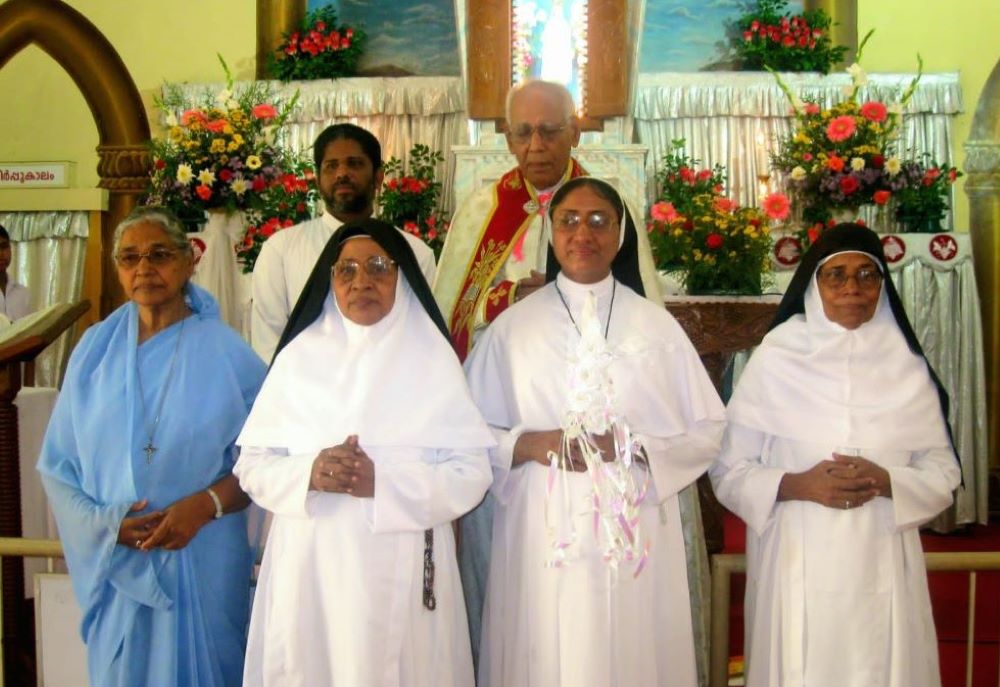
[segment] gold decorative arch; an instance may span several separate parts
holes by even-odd
[[[9,0],[0,5],[0,68],[25,47],[35,44],[53,58],[71,77],[83,95],[93,115],[99,133],[98,156],[99,187],[109,190],[109,210],[102,214],[102,264],[100,313],[102,318],[123,301],[123,295],[111,265],[110,248],[114,227],[135,206],[137,197],[145,191],[150,160],[146,144],[150,137],[150,129],[140,94],[123,62],[111,43],[85,16],[61,0]]]
[[[984,339],[987,403],[987,426],[991,469],[996,469],[1000,460],[1000,447],[997,442],[1000,429],[1000,234],[1000,135],[1000,61],[998,61],[988,78],[977,105],[969,138],[964,147],[966,155],[964,167],[967,175],[965,189],[970,205],[970,235],[972,240],[977,284],[980,297]]]

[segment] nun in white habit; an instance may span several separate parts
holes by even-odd
[[[721,455],[709,472],[719,500],[747,523],[746,647],[748,687],[915,687],[940,685],[937,646],[918,527],[948,506],[961,478],[947,423],[947,396],[923,355],[892,283],[878,235],[851,223],[826,231],[805,256],[785,295],[773,326],[743,372],[727,410],[728,424]]]
[[[677,493],[704,472],[718,451],[725,411],[691,343],[669,312],[643,298],[637,268],[634,228],[617,192],[606,182],[585,176],[566,183],[552,199],[554,281],[507,310],[486,330],[465,365],[472,394],[498,439],[498,447],[490,452],[494,477],[491,493],[495,499],[492,546],[478,672],[480,687],[532,686],[561,687],[691,686],[697,684],[692,619]],[[619,413],[623,414],[644,449],[649,464],[631,466],[639,483],[649,476],[649,491],[639,510],[639,528],[650,549],[640,574],[630,564],[613,571],[594,532],[589,474],[565,472],[570,508],[555,515],[563,530],[571,524],[581,536],[565,552],[567,561],[553,568],[552,510],[548,501],[549,451],[559,451],[573,358],[581,337],[578,327],[586,300],[595,298],[600,330],[615,356],[609,368]]]
[[[473,683],[471,656],[451,522],[479,503],[491,480],[487,452],[495,441],[468,394],[460,365],[448,341],[447,330],[409,246],[391,226],[375,219],[346,225],[330,238],[291,317],[268,375],[239,439],[243,451],[234,471],[252,500],[274,514],[253,608],[244,677],[245,686],[467,686]]]

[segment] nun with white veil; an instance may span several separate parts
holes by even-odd
[[[581,177],[567,182],[554,195],[550,209],[553,224],[549,284],[503,312],[483,334],[465,365],[472,395],[497,436],[498,447],[490,452],[493,471],[493,535],[478,669],[479,687],[526,685],[561,687],[693,686],[697,684],[694,638],[678,493],[702,475],[718,451],[725,411],[690,341],[670,313],[641,296],[634,225],[615,188],[600,179]],[[600,373],[608,411],[618,418],[608,432],[588,431],[590,463],[581,462],[579,437],[565,420],[578,399],[573,382],[596,377],[577,372],[587,349],[606,362]],[[598,482],[609,488],[599,506],[593,486]]]
[[[471,400],[443,320],[408,244],[390,224],[370,219],[345,225],[329,240],[293,312],[261,391],[238,440],[243,451],[234,471],[251,499],[274,514],[252,612],[244,685],[467,686],[473,683],[471,655],[451,522],[479,503],[491,480],[487,452],[495,440]]]
[[[804,257],[784,297],[773,326],[749,361],[727,408],[728,424],[720,456],[709,472],[719,500],[747,523],[746,647],[748,687],[930,687],[940,685],[937,646],[918,527],[950,505],[961,475],[949,431],[947,397],[916,339],[894,288],[878,235],[863,227],[846,223],[824,232]]]

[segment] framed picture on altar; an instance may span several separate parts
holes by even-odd
[[[334,7],[339,24],[363,28],[369,37],[359,65],[361,76],[456,76],[461,74],[454,0],[297,0],[258,0],[258,62],[280,43],[283,33],[294,30],[307,12],[328,6]]]

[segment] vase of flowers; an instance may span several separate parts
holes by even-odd
[[[867,81],[867,76],[859,64],[854,63],[847,70],[853,80],[845,101],[826,108],[814,102],[804,101],[794,95],[777,73],[772,72],[791,103],[795,122],[793,132],[780,143],[778,152],[772,159],[773,166],[782,173],[791,195],[800,206],[804,227],[800,232],[804,249],[819,231],[843,218],[846,213],[857,217],[862,205],[885,205],[891,180],[902,170],[902,163],[895,153],[895,139],[904,106],[912,96],[920,77],[920,68],[899,102],[888,105],[878,100],[859,101],[859,90]],[[859,48],[858,57],[870,36],[870,31]]]
[[[363,29],[338,24],[334,5],[326,5],[307,13],[298,29],[285,34],[280,45],[269,57],[268,70],[270,75],[282,81],[341,78],[355,75],[367,38]]]
[[[263,244],[275,233],[311,218],[317,195],[315,176],[310,162],[301,156],[291,157],[284,173],[270,182],[260,193],[254,208],[248,213],[246,227],[236,246],[236,256],[244,274],[252,273]]]
[[[951,192],[951,187],[962,174],[957,168],[932,162],[926,154],[922,161],[907,161],[903,163],[901,171],[890,183],[890,197],[886,198],[893,204],[895,219],[908,231],[918,233],[936,233],[942,231],[941,222],[949,206],[948,202]]]
[[[280,130],[296,103],[297,95],[285,104],[278,104],[268,85],[256,82],[235,90],[229,68],[220,57],[226,79],[226,87],[215,93],[207,91],[193,101],[175,84],[165,84],[162,96],[154,99],[167,127],[167,137],[154,139],[149,143],[153,164],[145,203],[168,207],[192,228],[204,222],[204,212],[217,210],[230,214],[255,208],[261,193],[283,174],[291,155],[278,145]]]
[[[379,196],[380,217],[395,226],[418,237],[434,250],[435,256],[440,256],[448,226],[439,207],[441,184],[435,177],[436,166],[444,160],[440,151],[432,151],[428,146],[417,144],[409,151],[409,170],[408,174],[402,161],[392,157],[385,165],[385,177]]]
[[[647,230],[658,269],[680,271],[685,289],[690,294],[718,293],[760,295],[768,279],[771,244],[769,219],[786,219],[790,210],[787,197],[778,193],[764,199],[764,210],[741,207],[722,194],[726,179],[724,169],[719,165],[707,169],[685,153],[683,140],[676,140],[657,171],[658,201],[651,207]]]
[[[842,61],[847,48],[843,46],[834,46],[830,37],[831,19],[822,9],[795,14],[788,12],[788,0],[757,0],[755,7],[735,21],[730,28],[730,47],[741,69],[748,70],[772,69],[778,71],[801,72],[814,71],[827,74],[832,66]]]

